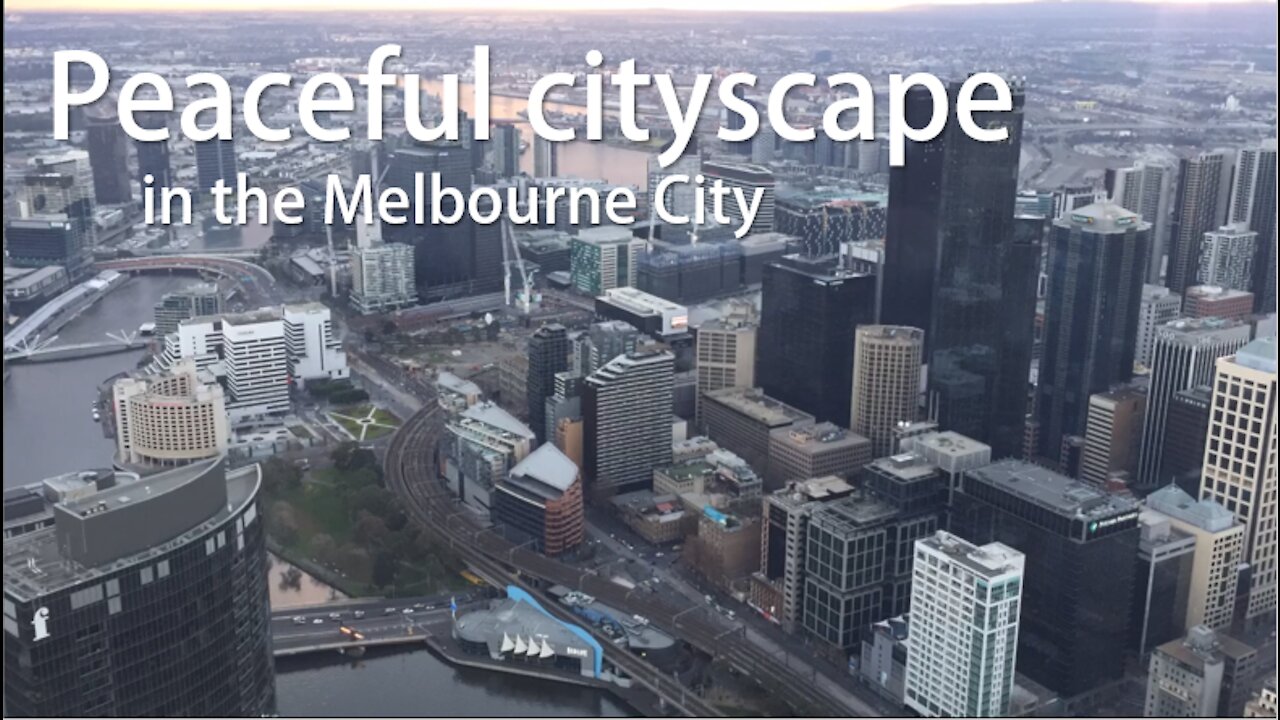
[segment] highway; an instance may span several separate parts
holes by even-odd
[[[789,704],[798,715],[841,716],[874,714],[873,708],[832,682],[815,683],[814,676],[790,665],[785,656],[751,642],[742,626],[730,625],[677,595],[625,588],[592,571],[575,568],[510,543],[488,529],[477,527],[471,515],[458,507],[437,479],[432,459],[443,413],[433,402],[426,408],[409,419],[393,438],[385,459],[387,486],[404,500],[406,509],[429,531],[438,534],[481,574],[502,582],[513,582],[535,593],[554,583],[586,592],[626,613],[642,615],[667,632],[731,663],[775,696]],[[696,715],[719,714],[713,707],[688,694],[685,688],[632,654],[615,652],[609,657],[635,679],[669,700],[684,696],[685,711]],[[561,606],[547,599],[546,608],[572,619]]]

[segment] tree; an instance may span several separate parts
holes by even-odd
[[[389,532],[383,520],[367,511],[362,510],[357,513],[357,518],[353,533],[357,541],[368,546],[380,545],[385,539]]]
[[[334,559],[337,548],[337,544],[331,536],[325,533],[319,533],[311,537],[310,548],[313,555],[316,559],[326,562],[330,562]]]
[[[349,502],[354,514],[366,513],[381,518],[390,515],[394,507],[394,499],[388,491],[376,485],[366,485],[355,491],[349,498]]]
[[[380,552],[375,555],[371,573],[371,579],[374,585],[381,587],[387,587],[394,583],[398,566],[396,560],[392,554],[384,551]]]

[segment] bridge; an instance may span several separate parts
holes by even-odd
[[[65,291],[40,307],[25,318],[5,335],[4,346],[7,358],[10,351],[28,349],[39,344],[41,334],[55,332],[122,283],[126,279],[117,272],[106,270],[96,276]],[[53,342],[51,337],[45,344]]]
[[[248,298],[269,302],[273,299],[275,279],[269,271],[257,264],[235,257],[216,254],[201,253],[197,254],[171,254],[101,260],[95,263],[98,268],[130,273],[189,271],[213,274],[227,279],[238,285]]]
[[[273,610],[271,620],[274,656],[284,657],[323,652],[348,652],[357,648],[413,644],[423,645],[432,633],[446,632],[450,621],[449,598],[424,597],[392,599],[365,598],[287,609]],[[342,633],[342,627],[358,632],[359,636]]]
[[[110,339],[105,341],[53,345],[58,336],[41,341],[37,336],[34,343],[25,342],[5,351],[3,357],[6,363],[61,361],[119,353],[146,348],[147,341],[137,338],[135,333],[119,339],[113,333],[107,333]]]

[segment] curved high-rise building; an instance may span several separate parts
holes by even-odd
[[[268,716],[276,710],[264,532],[257,501],[262,479],[257,465],[228,472],[221,457],[145,477],[107,471],[76,472],[6,493],[3,624],[5,714],[13,716]]]
[[[879,458],[893,453],[894,430],[900,423],[916,421],[920,391],[921,366],[923,357],[924,332],[918,328],[886,325],[859,326],[855,334],[850,426],[853,431],[871,440],[873,456]]]
[[[217,456],[226,451],[228,440],[228,421],[222,388],[214,381],[207,385],[199,379],[194,361],[185,358],[168,374],[157,377],[121,379],[113,387],[113,401],[116,423],[117,461],[131,465],[174,466]]]

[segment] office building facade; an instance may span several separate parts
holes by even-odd
[[[1168,483],[1174,478],[1162,468],[1166,455],[1165,433],[1168,409],[1177,392],[1212,383],[1217,359],[1232,354],[1250,341],[1251,328],[1237,321],[1226,321],[1211,318],[1199,320],[1177,320],[1157,330],[1137,478],[1135,486],[1148,490]]]
[[[1231,356],[1218,358],[1211,405],[1200,498],[1217,502],[1233,513],[1246,528],[1244,561],[1249,567],[1247,586],[1242,590],[1244,618],[1249,621],[1275,614],[1277,605],[1277,505],[1275,501],[1277,481],[1277,380],[1276,337],[1254,340]]]
[[[1014,232],[1015,202],[1022,132],[1024,95],[1021,86],[1013,87],[1011,112],[979,114],[977,123],[1009,130],[1008,140],[989,144],[971,139],[960,129],[953,113],[939,136],[928,142],[907,145],[903,166],[891,169],[881,322],[923,329],[930,401],[941,427],[990,443],[997,457],[1015,455],[1021,446],[1026,414],[1036,298],[1036,272],[1042,251],[1037,235]],[[922,127],[933,114],[931,95],[919,87],[907,94],[904,111],[909,124]],[[954,97],[959,84],[952,84],[947,91]]]
[[[100,102],[87,108],[84,114],[87,145],[92,172],[95,199],[98,204],[127,204],[132,202],[132,181],[129,174],[128,158],[129,140],[111,102]]]
[[[563,325],[553,323],[541,327],[533,333],[528,342],[528,363],[525,390],[529,422],[540,442],[546,441],[546,401],[553,393],[555,386],[555,374],[568,369],[569,348],[568,331]]]
[[[515,530],[519,540],[532,539],[537,550],[549,556],[561,555],[578,547],[585,537],[582,485],[577,466],[552,444],[543,444],[515,465],[505,478],[499,480],[492,494],[491,520],[497,525],[503,525]]]
[[[218,181],[222,181],[225,187],[236,188],[238,170],[237,161],[237,153],[234,139],[213,139],[194,142],[198,190],[207,193],[212,190]]]
[[[751,318],[744,317],[708,321],[698,327],[695,339],[695,365],[697,380],[697,403],[696,416],[701,427],[702,409],[705,394],[729,388],[748,389],[756,387],[756,362],[758,326]]]
[[[177,331],[179,325],[182,321],[195,317],[217,315],[223,312],[223,297],[220,289],[216,283],[198,283],[171,293],[166,293],[154,307],[155,335],[162,337]]]
[[[1174,167],[1160,162],[1142,161],[1133,166],[1115,171],[1111,197],[1112,201],[1130,211],[1135,213],[1152,226],[1152,241],[1144,281],[1151,284],[1160,283],[1166,250],[1169,209],[1173,193]]]
[[[1196,278],[1198,284],[1215,286],[1249,292],[1252,285],[1252,266],[1258,237],[1256,232],[1249,230],[1246,222],[1227,224],[1216,230],[1205,233],[1201,249],[1198,272]]]
[[[1272,137],[1253,147],[1238,150],[1228,218],[1229,222],[1247,222],[1249,229],[1257,234],[1251,271],[1252,281],[1247,289],[1254,294],[1254,312],[1272,312],[1276,306],[1276,286],[1277,142]]]
[[[1176,485],[1168,485],[1146,496],[1144,503],[1149,512],[1159,514],[1181,533],[1194,538],[1194,551],[1190,580],[1186,586],[1185,616],[1181,620],[1181,629],[1186,632],[1198,625],[1225,630],[1231,626],[1236,602],[1239,570],[1244,546],[1244,525],[1230,512],[1213,500],[1197,500]]]
[[[1026,557],[1018,656],[1018,670],[1036,682],[1057,692],[1066,701],[1119,681],[1124,675],[1124,660],[1130,637],[1130,609],[1135,586],[1134,563],[1121,560],[1135,558],[1138,550],[1138,504],[1127,498],[1111,495],[1047,469],[1024,461],[1007,459],[965,473],[952,504],[951,531],[977,544],[997,541],[1019,549]]]
[[[1147,393],[1144,387],[1127,384],[1104,393],[1097,393],[1089,397],[1088,413],[1079,476],[1081,480],[1100,486],[1116,478],[1131,479],[1137,470],[1143,422],[1147,409]]]
[[[874,276],[844,271],[826,261],[816,261],[789,255],[785,260],[765,266],[762,290],[762,308],[758,341],[757,374],[760,385],[767,395],[813,415],[820,421],[847,423],[850,416],[855,331],[857,326],[874,323],[876,283]]]
[[[213,382],[205,383],[199,376],[192,360],[184,360],[165,375],[122,379],[113,384],[112,391],[117,447],[117,461],[132,466],[174,466],[218,456],[225,452],[228,444],[228,421],[222,387]]]

